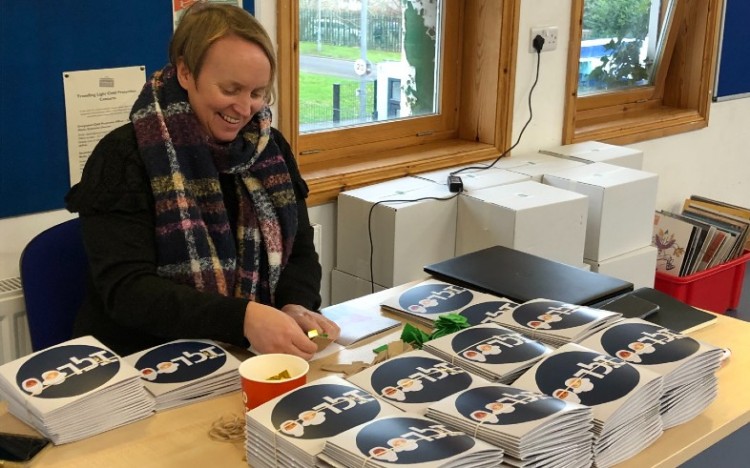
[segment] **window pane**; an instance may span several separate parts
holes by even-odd
[[[331,129],[439,113],[439,64],[441,37],[441,0],[421,3],[422,8],[416,10],[412,1],[382,0],[336,1],[332,0],[301,0],[299,14],[300,61],[299,66],[299,125],[301,134]]]
[[[578,94],[583,95],[648,85],[652,84],[652,80],[658,55],[659,35],[663,22],[662,5],[666,0],[584,0],[584,6],[581,51],[579,62],[579,77]]]

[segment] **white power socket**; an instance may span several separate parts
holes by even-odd
[[[535,27],[531,28],[529,47],[529,51],[536,54],[536,50],[533,45],[534,38],[539,35],[545,40],[542,48],[542,52],[551,51],[557,49],[558,37],[558,26],[549,26],[547,27]]]

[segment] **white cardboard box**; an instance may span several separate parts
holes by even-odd
[[[423,277],[425,265],[453,257],[455,253],[457,198],[446,187],[427,180],[410,177],[407,177],[344,192],[338,195],[337,218],[336,269],[360,278],[374,278],[375,283],[388,287],[396,286]],[[391,200],[416,200],[425,197],[451,199],[439,201],[434,199],[406,202],[376,203]],[[370,233],[372,237],[372,276],[370,265],[371,246]],[[372,221],[368,228],[368,221],[372,208]]]
[[[634,169],[642,169],[644,155],[642,151],[632,148],[614,145],[596,141],[589,141],[572,144],[559,146],[540,150],[541,153],[581,161],[586,163],[603,162],[624,167],[628,167]]]
[[[584,261],[591,266],[591,270],[605,275],[615,277],[633,283],[635,289],[642,287],[648,287],[653,288],[655,279],[656,261],[658,251],[655,247],[648,245],[630,252],[625,253],[611,258],[596,261],[584,258]]]
[[[331,273],[331,304],[338,304],[356,298],[371,294],[373,292],[379,292],[388,289],[383,286],[373,283],[368,280],[354,276],[336,269],[333,269]]]
[[[548,174],[554,174],[558,172],[586,165],[586,163],[558,157],[550,156],[552,159],[547,161],[537,162],[530,161],[525,164],[509,168],[506,170],[529,176],[533,181],[542,182],[544,176]]]
[[[511,156],[507,156],[500,159],[493,165],[490,167],[500,169],[510,169],[516,167],[532,164],[541,164],[555,161],[556,157],[538,152],[534,153],[528,153],[512,154]],[[491,160],[483,161],[479,164],[490,166],[495,160]]]
[[[585,195],[589,197],[588,212],[584,258],[597,261],[617,256],[651,244],[658,180],[658,176],[652,173],[605,163],[593,163],[588,165],[544,176],[544,183],[553,186]]]
[[[485,169],[472,169],[456,174],[461,178],[463,185],[463,190],[467,192],[500,185],[519,182],[531,179],[526,175],[492,167]],[[462,168],[459,167],[440,170],[414,175],[418,178],[432,181],[439,184],[446,186],[448,185],[447,180],[450,173]],[[479,167],[480,164],[472,166],[462,166],[466,168],[471,167]]]
[[[456,242],[456,256],[496,245],[503,246],[571,265],[581,265],[583,261],[583,250],[586,230],[587,198],[580,194],[531,181],[482,189],[459,197]]]

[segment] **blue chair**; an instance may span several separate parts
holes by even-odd
[[[82,239],[80,220],[76,218],[52,227],[35,236],[25,247],[21,254],[20,271],[32,348],[37,351],[71,339],[75,317],[84,299],[87,287],[88,263]]]

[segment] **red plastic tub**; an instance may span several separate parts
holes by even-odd
[[[665,274],[661,272],[656,272],[654,288],[695,307],[719,313],[723,313],[730,309],[736,309],[741,296],[746,264],[750,259],[750,251],[746,251],[743,255],[735,259],[707,270],[683,277],[677,277]]]

